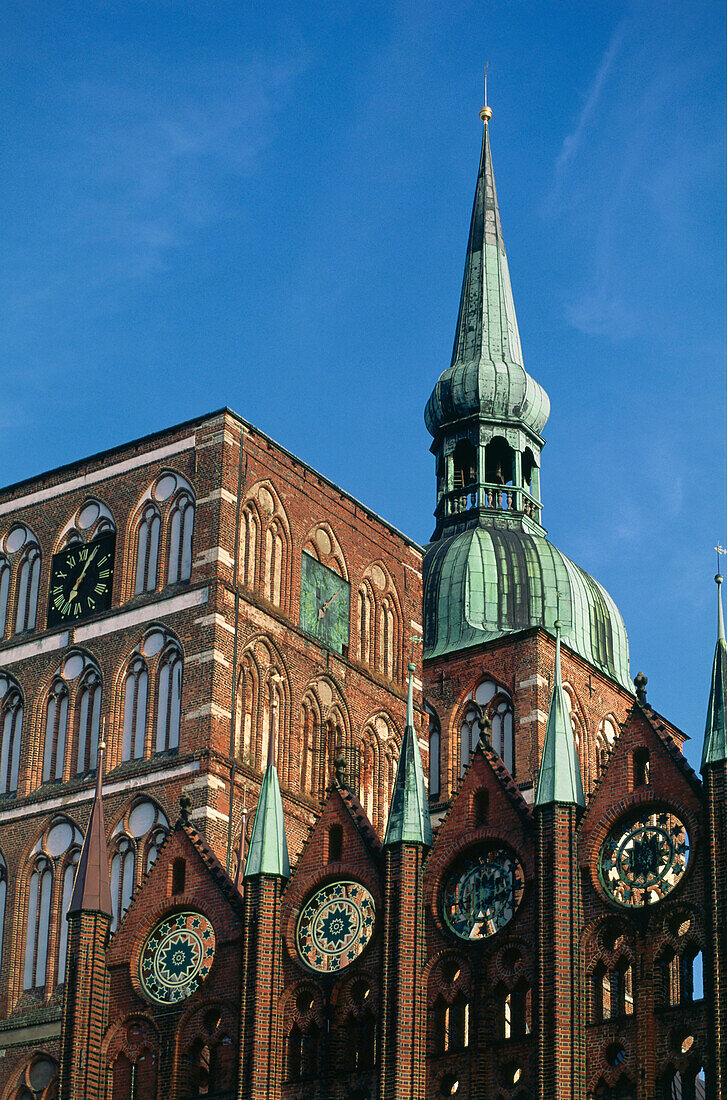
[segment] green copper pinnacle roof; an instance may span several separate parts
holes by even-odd
[[[413,700],[413,675],[415,666],[409,663],[409,676],[406,726],[397,768],[386,834],[384,844],[389,846],[399,843],[418,843],[431,846],[433,838],[427,796],[419,747],[414,727]]]
[[[265,771],[255,815],[245,869],[245,879],[260,874],[275,875],[286,879],[290,877],[290,869],[282,802],[275,764],[269,763]]]
[[[556,802],[585,807],[585,800],[575,742],[561,677],[560,632],[560,622],[557,622],[554,679],[545,739],[534,805],[539,808]]]
[[[424,615],[425,657],[429,658],[464,649],[535,626],[545,628],[558,617],[563,621],[563,642],[573,651],[633,693],[629,672],[628,638],[621,614],[605,589],[543,537],[520,530],[486,526],[476,526],[429,545],[424,556]]]
[[[475,414],[521,424],[536,434],[540,433],[549,416],[549,399],[541,386],[525,371],[498,206],[490,149],[488,126],[485,121],[480,164],[471,222],[457,326],[451,365],[439,378],[425,410],[425,422],[431,434],[435,436],[442,425]]]
[[[707,765],[727,760],[727,642],[725,638],[725,630],[721,594],[722,577],[718,574],[716,578],[718,589],[718,635],[715,652],[701,766],[702,773]]]

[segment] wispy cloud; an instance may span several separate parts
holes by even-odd
[[[598,69],[589,89],[574,127],[564,138],[554,166],[553,183],[548,201],[549,212],[556,212],[559,208],[568,175],[582,147],[586,133],[592,121],[602,96],[603,90],[626,35],[626,20],[622,20],[614,30],[607,48],[602,57]]]

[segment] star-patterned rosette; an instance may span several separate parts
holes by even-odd
[[[447,925],[458,937],[467,940],[483,939],[495,934],[512,919],[524,893],[524,872],[518,860],[511,851],[503,848],[484,848],[458,862],[446,883],[442,897],[443,914]]]
[[[678,885],[686,871],[689,859],[689,838],[685,825],[676,815],[666,810],[657,811],[643,810],[639,815],[617,825],[609,834],[601,850],[599,869],[602,885],[613,900],[625,906],[640,907],[657,903]]]
[[[311,969],[324,973],[341,971],[355,961],[371,940],[375,924],[375,904],[372,895],[362,884],[351,881],[336,881],[323,887],[310,897],[303,908],[297,925],[296,940],[299,957]]]
[[[152,931],[142,949],[139,969],[141,985],[146,995],[154,1002],[167,1005],[179,1002],[187,998],[196,990],[209,974],[214,958],[216,942],[213,926],[202,914],[191,911],[173,913],[164,918]]]

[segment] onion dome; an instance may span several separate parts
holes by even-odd
[[[562,622],[562,641],[567,647],[633,694],[629,671],[628,639],[622,616],[606,589],[543,537],[523,530],[477,525],[429,545],[424,559],[424,657],[430,658],[456,652],[537,626],[552,632],[550,625],[559,617]]]
[[[480,113],[484,123],[481,156],[470,229],[458,319],[451,365],[440,377],[426,407],[424,420],[429,431],[434,437],[445,424],[473,416],[515,422],[539,437],[548,418],[550,405],[546,392],[525,370],[501,225],[491,156],[488,126],[489,113]]]

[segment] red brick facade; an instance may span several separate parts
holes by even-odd
[[[421,645],[421,549],[297,459],[226,410],[0,493],[0,553],[10,572],[1,659],[0,868],[4,910],[0,1008],[0,1100],[58,1096],[96,1100],[279,1097],[283,1100],[420,1100],[442,1096],[504,1100],[638,1098],[702,1095],[702,1066],[715,1100],[724,1078],[724,772],[715,767],[704,788],[680,754],[683,735],[580,657],[564,649],[563,670],[587,798],[586,808],[533,805],[553,681],[554,642],[538,628],[423,664]],[[603,854],[612,833],[647,812],[684,824],[690,845],[686,871],[662,901],[644,906],[616,902],[603,885]],[[104,518],[117,532],[111,608],[62,627],[45,628],[52,555],[74,530],[87,546]],[[427,723],[438,752],[439,789],[430,791],[434,845],[382,845],[406,710],[405,667],[411,656],[416,666],[415,723],[427,771]],[[292,877],[260,874],[235,887],[242,809],[255,810],[270,737],[275,739]],[[65,910],[94,791],[89,746],[102,730],[108,747],[104,799],[113,914],[74,913],[66,935]],[[317,892],[342,882],[366,893],[370,921],[339,968],[300,955],[306,907]],[[214,937],[212,963],[200,982],[166,1004],[144,986],[154,944],[182,913]],[[350,587],[350,633],[340,652],[300,626],[303,551]],[[469,867],[485,857],[498,916],[482,935],[462,936],[445,912]],[[487,743],[463,767],[462,730],[479,684],[494,684],[480,713],[485,731],[501,704],[513,715],[513,774]],[[14,630],[32,572],[22,561],[40,551],[36,623]],[[195,520],[187,567],[183,515],[191,505]],[[512,901],[497,891],[510,874]],[[182,950],[171,931],[164,950]],[[703,959],[706,996],[698,988]]]

